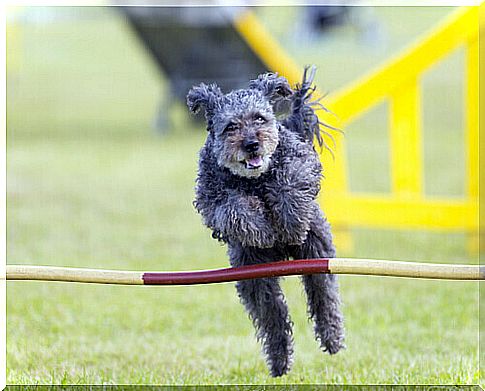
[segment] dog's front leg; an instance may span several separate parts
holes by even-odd
[[[278,234],[278,239],[282,242],[291,245],[301,245],[306,239],[310,224],[312,212],[311,204],[315,199],[319,190],[319,184],[321,176],[319,172],[319,165],[314,162],[311,155],[307,161],[299,160],[292,161],[286,164],[284,168],[277,173],[275,181],[268,185],[265,197],[272,217],[273,223],[277,230]]]
[[[267,215],[267,211],[265,205],[258,197],[237,193],[232,193],[226,198],[225,202],[221,203],[215,207],[213,215],[213,227],[215,232],[225,240],[238,242],[247,247],[269,248],[274,246],[276,235],[273,227]]]

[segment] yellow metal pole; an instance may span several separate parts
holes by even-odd
[[[292,84],[297,83],[301,81],[302,71],[303,67],[295,63],[292,59],[267,30],[257,17],[251,10],[245,11],[235,19],[234,24],[239,33],[259,58],[267,65],[269,69],[282,75]]]
[[[477,18],[478,12],[477,7],[461,7],[451,14],[442,22],[412,44],[402,52],[387,61],[383,65],[363,76],[356,81],[333,94],[329,98],[329,106],[340,118],[344,124],[348,124],[358,116],[382,100],[393,91],[400,87],[408,80],[418,76],[430,66],[438,61],[468,39],[477,36]]]
[[[391,94],[390,117],[390,147],[392,188],[392,192],[399,197],[411,197],[420,198],[423,191],[423,153],[421,125],[421,105],[419,81],[415,76],[403,84]]]
[[[466,125],[465,129],[467,152],[466,150],[467,191],[467,195],[474,198],[478,196],[478,173],[479,161],[478,125],[479,117],[478,107],[479,91],[479,74],[478,70],[479,52],[479,47],[478,39],[469,40],[466,50],[466,72],[465,76],[466,96]]]
[[[476,202],[478,211],[479,179],[479,111],[478,107],[479,99],[479,44],[478,37],[475,37],[467,43],[466,50],[466,71],[465,75],[466,97],[466,112],[465,139],[466,151],[465,158],[466,164],[465,168],[467,183],[465,193],[470,202]],[[475,257],[478,253],[479,245],[478,218],[478,212],[475,218],[477,221],[477,227],[469,232],[467,240],[469,254]]]

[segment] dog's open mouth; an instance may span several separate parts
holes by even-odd
[[[243,164],[245,164],[247,169],[257,169],[261,167],[263,163],[263,160],[261,156],[255,156],[250,158],[249,158],[244,161]]]

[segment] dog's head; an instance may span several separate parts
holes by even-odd
[[[273,154],[278,144],[278,126],[273,107],[280,101],[293,93],[287,80],[274,74],[269,73],[261,75],[249,83],[249,88],[233,91],[227,94],[223,94],[217,85],[200,84],[189,91],[187,101],[190,110],[194,113],[198,112],[201,108],[205,109],[208,130],[214,141],[213,146],[213,152],[219,165],[227,168],[235,175],[253,178],[258,177],[268,169]]]

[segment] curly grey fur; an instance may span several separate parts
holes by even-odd
[[[320,132],[310,100],[314,70],[308,79],[306,69],[303,83],[292,90],[285,78],[272,74],[265,74],[250,82],[248,89],[233,91],[224,95],[216,85],[202,85],[192,88],[186,100],[192,112],[205,107],[208,133],[206,142],[200,152],[199,167],[194,205],[203,218],[204,224],[211,229],[213,237],[227,244],[230,261],[233,267],[264,262],[335,256],[330,227],[316,201],[322,177],[322,167],[312,141]],[[237,282],[236,286],[239,296],[256,328],[258,339],[262,341],[263,348],[272,376],[281,376],[291,369],[293,351],[292,326],[285,300],[276,277]],[[344,331],[336,275],[312,275],[302,277],[308,300],[308,312],[314,323],[315,335],[323,350],[333,354],[343,348]],[[275,118],[273,107],[280,100],[288,100],[292,108],[289,116],[281,122]]]

